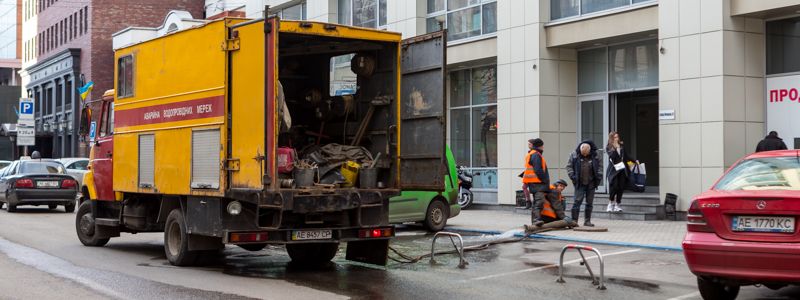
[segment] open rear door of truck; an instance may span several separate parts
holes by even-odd
[[[444,187],[444,177],[447,169],[445,160],[446,124],[445,102],[446,50],[446,35],[444,30],[404,40],[401,46],[401,77],[400,122],[400,184],[402,189],[443,191]]]

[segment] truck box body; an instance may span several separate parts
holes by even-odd
[[[101,113],[113,129],[113,137],[99,138],[92,150],[92,171],[88,176],[88,194],[96,201],[95,217],[118,218],[123,231],[161,231],[166,214],[173,209],[182,209],[190,235],[222,239],[222,243],[304,243],[297,235],[299,229],[333,232],[324,242],[364,241],[364,229],[388,226],[388,199],[404,188],[442,191],[444,184],[444,33],[439,32],[403,42],[399,33],[303,21],[282,21],[276,18],[253,20],[226,18],[121,48],[115,51],[115,103]],[[334,154],[359,152],[361,164],[378,167],[377,187],[363,188],[352,182],[297,187],[295,175],[278,168],[277,153],[280,147],[296,149],[305,159],[318,152],[330,157],[331,149],[344,149]],[[335,68],[348,64],[357,83],[347,95],[339,95],[340,89],[334,89]],[[243,242],[238,234],[262,232],[269,238]],[[232,203],[241,204],[241,213],[230,214]],[[321,166],[315,181],[325,181]],[[370,255],[354,250],[353,258]],[[340,165],[341,161],[324,171],[328,174]]]

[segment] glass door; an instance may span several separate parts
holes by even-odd
[[[608,97],[606,93],[601,95],[592,95],[579,97],[578,114],[579,114],[578,123],[578,142],[590,139],[597,145],[600,158],[601,169],[603,174],[603,181],[596,191],[605,194],[607,182],[605,176],[606,167],[608,160],[605,150],[605,146],[607,142],[607,135],[609,131],[609,112]]]

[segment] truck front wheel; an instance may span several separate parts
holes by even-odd
[[[171,211],[168,216],[165,224],[164,237],[164,246],[166,257],[171,264],[177,266],[184,266],[193,265],[196,261],[198,252],[188,250],[188,236],[186,228],[185,220],[180,208],[176,208]]]
[[[91,211],[91,203],[87,201],[81,204],[76,215],[76,231],[80,241],[84,246],[101,247],[109,242],[109,238],[99,238],[95,235],[96,229],[95,220]]]
[[[335,256],[338,251],[339,243],[304,243],[302,244],[287,244],[286,247],[288,253],[293,263],[308,266],[319,266],[330,262]]]

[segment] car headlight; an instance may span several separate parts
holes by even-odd
[[[227,206],[227,212],[231,215],[235,216],[240,214],[242,210],[242,206],[240,202],[238,201],[231,201]]]

